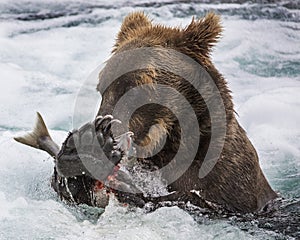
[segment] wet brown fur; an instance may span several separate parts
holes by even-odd
[[[210,75],[214,81],[222,97],[226,113],[226,139],[221,155],[213,169],[203,180],[198,177],[200,167],[207,151],[210,139],[210,118],[205,104],[202,97],[185,81],[174,74],[150,67],[146,69],[126,74],[108,88],[105,92],[101,92],[101,80],[97,88],[101,93],[103,98],[99,113],[100,115],[111,114],[114,106],[124,91],[145,83],[152,84],[155,89],[155,83],[165,84],[174,88],[184,95],[192,105],[198,118],[200,130],[201,140],[196,157],[189,168],[179,179],[168,186],[169,191],[189,192],[191,190],[198,190],[204,199],[217,203],[232,211],[249,212],[260,210],[270,200],[276,197],[275,192],[271,189],[260,168],[257,154],[246,133],[239,124],[236,119],[231,95],[227,85],[226,81],[213,65],[210,58],[211,49],[219,38],[222,30],[220,23],[220,17],[210,12],[203,18],[194,20],[185,28],[173,28],[154,24],[140,11],[127,16],[124,20],[114,46],[113,53],[119,53],[127,50],[145,47],[160,47],[173,49],[187,55],[199,63]],[[166,144],[160,152],[151,158],[140,159],[141,162],[159,167],[165,166],[172,158],[178,149],[180,138],[180,127],[176,118],[169,109],[158,105],[148,105],[135,112],[130,122],[130,130],[135,133],[135,143],[149,147],[148,151],[152,151],[163,135],[167,134]],[[171,96],[165,96],[166,101],[177,101]],[[150,129],[153,124],[158,124],[159,127]],[[166,65],[173,59],[166,59]],[[181,69],[185,66],[177,66]]]

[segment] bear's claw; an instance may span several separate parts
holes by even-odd
[[[110,130],[113,123],[119,123],[119,120],[115,119],[110,115],[97,117],[93,123],[88,123],[84,125],[78,130],[76,130],[69,134],[62,147],[56,161],[57,173],[63,177],[72,177],[76,176],[87,175],[92,178],[104,181],[113,171],[114,166],[118,164],[121,160],[123,155],[122,150],[117,144]]]

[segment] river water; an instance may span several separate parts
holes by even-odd
[[[109,58],[116,34],[125,15],[134,10],[144,10],[155,22],[173,26],[186,26],[191,20],[192,16],[202,16],[207,12],[212,10],[222,15],[224,30],[220,43],[216,46],[212,55],[213,62],[228,81],[232,93],[239,122],[245,129],[258,152],[262,169],[273,188],[285,198],[292,199],[300,197],[300,94],[300,7],[298,1],[262,1],[258,4],[244,1],[219,1],[213,4],[205,1],[161,1],[157,4],[153,1],[52,1],[0,0],[0,70],[1,74],[0,107],[0,239],[177,239],[292,239],[291,237],[260,229],[253,222],[253,228],[245,230],[225,220],[211,220],[204,217],[202,224],[196,223],[190,215],[177,207],[163,208],[147,214],[140,210],[133,211],[119,205],[113,200],[97,221],[95,215],[100,215],[102,211],[96,212],[92,209],[87,209],[88,214],[84,214],[82,209],[69,208],[57,199],[49,184],[49,179],[52,173],[53,161],[46,153],[17,144],[12,138],[32,129],[36,110],[42,113],[56,142],[61,143],[69,130],[73,129],[72,118],[77,95],[84,81],[95,68]]]

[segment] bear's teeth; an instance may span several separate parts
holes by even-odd
[[[121,149],[127,156],[133,146],[132,145],[132,136],[134,135],[133,132],[129,131],[115,138],[115,140],[117,143],[116,147]]]

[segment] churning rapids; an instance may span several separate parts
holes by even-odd
[[[242,0],[221,0],[214,4],[207,1],[144,1],[133,0],[125,1],[79,1],[0,0],[0,65],[1,79],[0,102],[0,183],[0,239],[267,239],[300,239],[299,221],[300,173],[300,129],[299,125],[300,113],[300,56],[299,41],[300,5],[298,1],[261,1],[265,4],[248,3]],[[280,193],[285,200],[280,205],[285,207],[285,212],[272,213],[258,220],[252,215],[209,218],[204,212],[195,217],[176,207],[164,207],[147,214],[139,209],[135,210],[119,206],[112,198],[106,210],[86,207],[69,207],[58,200],[49,182],[53,167],[52,159],[43,152],[20,145],[13,141],[14,136],[21,135],[32,128],[36,111],[41,112],[45,118],[55,141],[61,143],[69,131],[92,119],[95,113],[81,106],[83,115],[73,120],[74,106],[83,82],[97,66],[108,59],[114,39],[123,17],[133,10],[143,10],[158,22],[168,25],[175,26],[188,24],[192,16],[202,16],[208,11],[212,10],[222,15],[224,33],[212,56],[215,65],[228,81],[232,92],[239,121],[245,129],[258,152],[262,168],[273,189]],[[95,89],[97,78],[89,91],[81,91],[82,97],[88,96],[95,104],[93,110],[97,108],[99,97]]]

